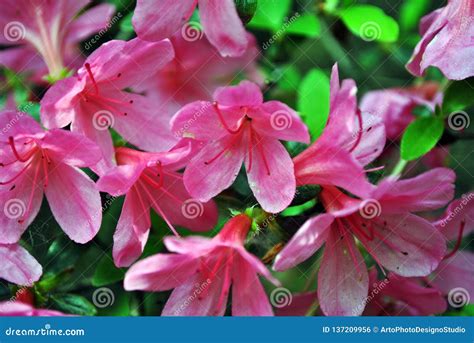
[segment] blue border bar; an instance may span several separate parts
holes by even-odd
[[[0,342],[114,342],[151,342],[155,343],[192,342],[220,343],[225,342],[269,342],[273,343],[284,342],[296,343],[301,342],[347,342],[382,343],[393,342],[400,343],[429,341],[430,343],[441,342],[472,343],[474,339],[474,317],[359,317],[355,318],[341,317],[315,317],[233,318],[229,317],[219,318],[117,317],[0,317]],[[84,336],[64,336],[64,330],[83,330]],[[408,333],[399,331],[424,329],[426,333]],[[433,333],[429,330],[454,331],[450,333]],[[59,336],[58,330],[63,330],[63,336]],[[73,332],[80,335],[80,331]]]

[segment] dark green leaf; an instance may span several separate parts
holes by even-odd
[[[244,24],[248,23],[253,17],[256,11],[257,7],[257,0],[234,0],[239,16]]]
[[[64,294],[58,295],[51,296],[50,300],[54,309],[61,311],[68,314],[73,314],[83,316],[93,316],[97,314],[97,309],[87,299],[82,296],[77,295],[73,294]]]
[[[307,13],[301,16],[296,17],[296,19],[290,23],[286,30],[290,34],[299,35],[308,37],[312,38],[319,37],[321,28],[320,23],[318,19],[315,15]]]
[[[125,271],[115,266],[112,257],[108,255],[104,255],[99,262],[95,270],[94,275],[92,281],[92,286],[99,287],[111,284],[124,279]]]
[[[444,96],[443,105],[443,113],[445,117],[452,113],[463,110],[469,107],[474,105],[474,77],[473,77],[460,81],[453,81],[447,89]]]

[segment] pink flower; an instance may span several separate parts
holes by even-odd
[[[212,100],[212,94],[219,86],[229,83],[240,73],[246,76],[253,81],[263,85],[263,79],[257,69],[255,61],[259,53],[256,44],[255,38],[248,32],[248,45],[245,53],[239,57],[221,57],[217,51],[208,41],[205,37],[196,41],[189,41],[180,34],[175,34],[171,39],[175,52],[175,58],[140,86],[153,100],[165,105],[165,112],[169,112],[170,116],[177,112],[181,107],[197,99],[206,100]]]
[[[198,3],[199,5],[199,13],[204,32],[211,44],[217,48],[222,56],[241,56],[246,50],[248,43],[248,38],[244,27],[239,17],[233,0],[184,0],[180,1],[168,0],[138,0],[134,15],[132,20],[135,30],[140,38],[149,41],[158,41],[172,36],[180,29],[181,34],[189,39],[195,40],[194,35],[201,33],[192,30],[200,30],[199,26],[195,28],[186,23],[191,16]]]
[[[298,185],[312,184],[323,185],[335,185],[346,189],[356,195],[363,196],[373,187],[366,180],[363,166],[373,161],[382,153],[385,143],[385,130],[380,118],[358,110],[356,95],[357,89],[353,80],[348,79],[339,84],[339,79],[337,65],[333,66],[331,78],[330,101],[330,112],[327,125],[321,136],[310,147],[294,158],[296,180]]]
[[[0,203],[4,212],[0,217],[0,242],[9,244],[17,242],[39,212],[44,192],[55,219],[69,237],[76,242],[85,243],[91,240],[99,230],[102,214],[100,195],[93,182],[80,168],[94,165],[100,158],[100,152],[97,146],[85,137],[63,130],[56,129],[45,132],[36,121],[24,113],[8,111],[0,113],[0,127],[6,128],[0,136],[0,168],[2,172],[0,183]]]
[[[158,254],[140,261],[130,268],[125,277],[124,286],[126,290],[164,291],[175,288],[166,304],[162,314],[166,316],[198,316],[213,315],[222,316],[225,312],[229,290],[232,283],[232,315],[237,316],[272,316],[272,309],[257,274],[260,274],[275,284],[278,284],[260,260],[246,251],[243,245],[251,224],[251,219],[245,215],[241,214],[231,219],[217,236],[212,239],[200,237],[177,238],[169,236],[165,238],[165,244],[168,250],[176,254]]]
[[[377,272],[375,268],[370,271],[370,284],[371,286],[368,299],[369,301],[363,315],[376,316],[426,316],[440,314],[446,311],[447,307],[447,303],[440,290],[427,285],[422,278],[407,278],[391,273],[383,280],[377,280]]]
[[[36,309],[33,305],[25,303],[18,301],[8,301],[4,302],[0,302],[0,316],[60,316],[66,316],[64,313],[52,310],[44,309]]]
[[[114,165],[113,160],[114,150],[111,136],[108,130],[109,126],[113,127],[124,139],[144,150],[151,150],[162,151],[171,148],[176,141],[169,131],[168,119],[160,114],[157,106],[143,96],[123,90],[139,84],[171,60],[174,55],[171,43],[167,40],[155,43],[149,43],[136,39],[127,42],[116,40],[104,44],[91,55],[87,59],[83,67],[78,71],[77,75],[58,82],[48,90],[41,102],[41,120],[47,128],[65,127],[72,122],[71,128],[73,132],[81,133],[95,142],[101,147],[103,159],[96,168],[100,174]]]
[[[38,281],[42,273],[42,267],[29,253],[26,249],[17,244],[0,244],[0,259],[2,263],[0,267],[0,279],[4,279],[15,284],[25,286],[31,286],[34,282]]]
[[[292,160],[285,148],[278,140],[290,140],[309,143],[308,131],[296,112],[281,102],[275,101],[263,102],[263,97],[258,85],[244,80],[237,86],[219,88],[214,94],[215,102],[196,101],[184,107],[172,118],[172,130],[178,135],[195,139],[204,143],[202,150],[191,160],[184,173],[184,183],[191,195],[201,201],[207,201],[231,185],[236,178],[243,163],[245,163],[249,184],[257,200],[266,211],[274,213],[281,211],[291,203],[295,193],[295,179]]]
[[[369,280],[363,259],[354,241],[355,237],[379,265],[404,277],[426,276],[436,269],[446,250],[445,240],[430,222],[412,213],[434,209],[444,206],[453,196],[454,173],[450,169],[438,168],[411,179],[397,181],[391,178],[385,179],[372,191],[368,200],[361,201],[349,197],[334,187],[324,187],[321,193],[321,200],[327,212],[310,219],[304,224],[276,258],[274,270],[284,270],[293,267],[311,257],[325,242],[326,246],[318,277],[318,295],[322,311],[327,315],[360,315],[363,309],[362,304],[367,296]]]
[[[217,222],[218,213],[215,203],[211,201],[204,204],[190,197],[184,186],[181,175],[175,172],[184,165],[184,161],[192,150],[189,143],[165,153],[147,153],[125,148],[118,148],[116,154],[118,166],[110,170],[98,180],[98,188],[114,196],[125,195],[125,200],[114,238],[113,256],[116,265],[120,267],[129,266],[140,256],[147,241],[151,225],[150,212],[151,208],[163,217],[175,234],[178,234],[172,225],[180,225],[195,231],[204,231],[212,229]]]
[[[79,42],[105,27],[114,11],[114,6],[107,4],[99,5],[85,11],[76,18],[77,13],[88,4],[89,0],[66,1],[40,0],[7,0],[2,2],[2,9],[3,13],[0,19],[0,26],[4,33],[0,38],[0,43],[12,47],[0,52],[0,64],[18,72],[33,71],[37,73],[38,79],[48,73],[54,78],[59,78],[65,74],[64,67],[74,68],[81,54],[77,46]]]
[[[422,18],[420,26],[420,33],[422,37],[406,67],[413,74],[417,76],[421,76],[427,67],[432,66],[439,68],[448,79],[459,80],[467,78],[474,75],[474,25],[472,25],[472,18],[474,15],[474,2],[471,0],[449,0],[446,6],[434,11]]]
[[[420,86],[405,88],[395,88],[371,91],[365,94],[361,101],[361,111],[376,116],[380,117],[385,125],[387,138],[394,141],[399,140],[404,130],[415,118],[412,111],[418,106],[425,106],[434,112],[435,106],[441,104],[442,93],[438,93],[438,85],[435,83],[426,83]]]

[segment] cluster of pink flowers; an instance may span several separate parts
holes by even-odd
[[[277,255],[272,269],[280,272],[297,266],[322,250],[316,293],[302,294],[308,306],[318,301],[323,315],[400,314],[436,314],[446,310],[445,294],[458,285],[473,292],[472,279],[473,254],[446,249],[448,241],[458,241],[474,228],[473,201],[451,216],[461,200],[453,201],[455,171],[441,166],[407,179],[393,174],[372,185],[368,176],[374,169],[365,168],[387,150],[386,140],[396,141],[406,126],[412,121],[411,110],[421,104],[433,109],[443,100],[437,85],[427,84],[413,88],[382,90],[367,94],[358,106],[355,81],[347,79],[340,82],[337,64],[333,66],[330,84],[330,115],[324,132],[311,145],[309,130],[296,111],[280,101],[264,101],[263,83],[256,66],[256,40],[242,25],[233,0],[138,0],[133,22],[138,37],[128,41],[114,40],[103,44],[84,60],[78,52],[77,42],[102,28],[114,12],[110,5],[97,6],[75,16],[89,1],[12,1],[5,7],[10,11],[1,15],[0,24],[17,21],[25,24],[23,38],[0,52],[0,63],[18,72],[30,72],[38,83],[46,73],[58,78],[65,68],[78,69],[73,75],[54,82],[40,101],[41,125],[26,113],[6,109],[0,115],[0,204],[4,210],[0,217],[0,278],[19,285],[30,286],[40,279],[43,267],[18,243],[39,212],[44,194],[55,220],[74,243],[86,244],[99,233],[103,211],[100,192],[125,198],[114,236],[113,257],[116,267],[130,267],[123,282],[125,290],[172,291],[162,315],[224,315],[232,288],[232,315],[274,315],[273,309],[259,276],[278,286],[280,282],[259,259],[244,248],[253,219],[248,212],[232,216],[214,238],[180,235],[181,226],[194,232],[210,231],[218,224],[219,210],[214,198],[233,185],[241,169],[245,169],[249,186],[262,210],[276,215],[291,205],[299,186],[320,185],[318,198],[325,211],[307,220]],[[450,79],[462,79],[474,75],[474,51],[465,38],[474,36],[474,27],[462,18],[474,16],[473,1],[454,0],[423,19],[420,30],[423,36],[407,68],[418,76],[430,65],[438,67]],[[168,251],[140,260],[151,229],[150,209],[164,219],[172,233],[163,240]],[[18,301],[0,303],[0,315],[61,315],[54,311],[34,309],[34,304]],[[185,41],[180,33],[197,5],[206,37],[198,42]],[[305,150],[292,158],[282,141],[310,144]],[[382,280],[374,268],[368,271],[361,249],[368,254],[388,281]],[[112,129],[128,142],[128,147],[114,145]],[[235,71],[242,71],[247,79],[229,87]],[[426,217],[426,212],[448,207],[442,218]],[[80,168],[89,168],[99,176],[96,183]],[[388,282],[376,296],[368,298],[380,282]],[[188,212],[188,206],[196,206],[198,214]]]

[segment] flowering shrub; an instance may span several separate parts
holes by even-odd
[[[329,316],[474,314],[474,258],[472,240],[474,205],[470,116],[474,103],[474,4],[473,0],[419,1],[407,0],[381,8],[363,1],[243,0],[139,0],[135,1],[11,0],[0,2],[0,61],[2,72],[0,135],[0,315],[29,316],[100,315],[226,316],[321,315]]]

